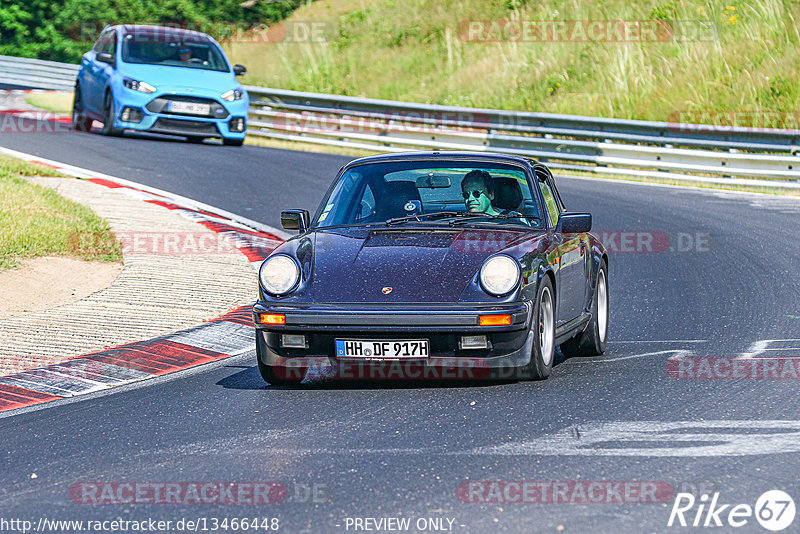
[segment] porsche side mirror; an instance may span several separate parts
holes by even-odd
[[[96,54],[96,60],[100,62],[106,63],[113,66],[114,64],[114,56],[111,54],[107,52],[101,52]]]
[[[281,212],[281,224],[284,230],[298,230],[302,233],[308,229],[310,225],[310,216],[308,210],[289,210]]]
[[[561,233],[583,233],[591,231],[592,225],[592,215],[589,213],[563,213],[560,218]]]
[[[245,74],[247,71],[246,67],[240,64],[235,64],[233,67],[234,73],[237,77],[238,76]]]

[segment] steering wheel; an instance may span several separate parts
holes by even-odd
[[[187,60],[187,63],[195,63],[200,64],[205,63],[203,62],[205,61],[200,58],[194,58],[194,57]]]

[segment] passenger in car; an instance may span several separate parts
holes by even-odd
[[[498,215],[501,213],[491,205],[495,197],[492,178],[488,172],[476,169],[466,174],[461,184],[463,196],[466,208],[469,212],[480,213],[485,213],[493,216]]]

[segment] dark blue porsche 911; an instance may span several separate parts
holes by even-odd
[[[482,153],[435,152],[382,155],[354,160],[341,169],[313,218],[304,209],[281,212],[282,227],[300,232],[275,249],[262,264],[259,275],[259,298],[254,308],[258,365],[263,378],[272,385],[299,383],[311,368],[322,368],[321,374],[349,378],[488,378],[545,379],[551,372],[556,344],[568,356],[597,356],[605,351],[608,328],[608,257],[603,244],[590,233],[592,222],[590,213],[567,213],[548,167],[528,158]]]

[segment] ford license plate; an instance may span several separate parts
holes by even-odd
[[[210,115],[211,111],[209,104],[197,103],[192,102],[170,101],[168,107],[168,111],[176,113],[182,113],[198,115]]]
[[[336,339],[335,344],[337,357],[342,358],[365,359],[390,359],[423,358],[429,358],[429,342],[425,340],[350,340]]]

